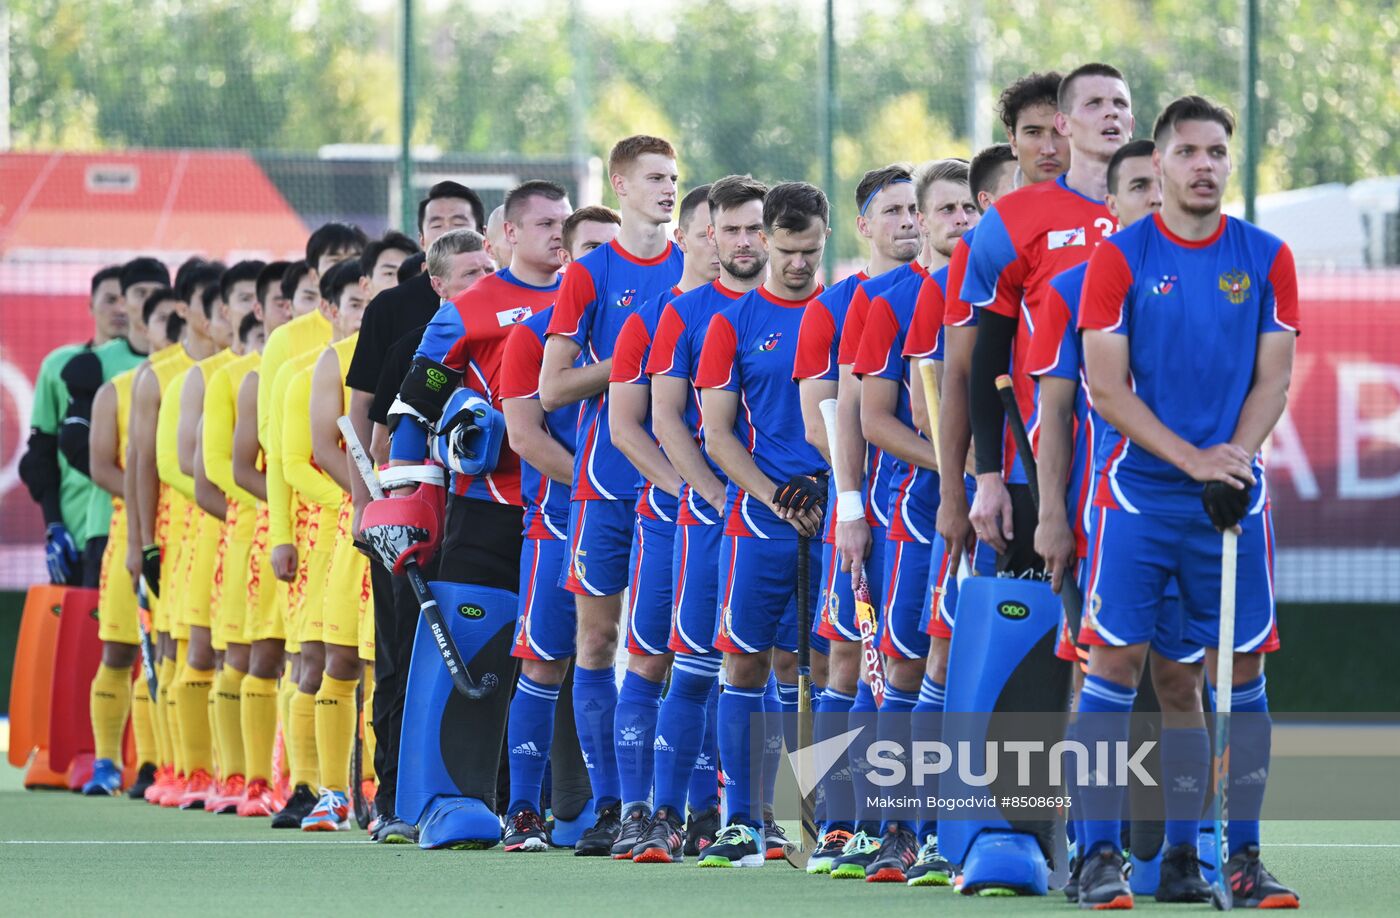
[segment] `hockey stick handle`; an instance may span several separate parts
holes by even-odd
[[[923,386],[927,415],[940,478],[945,474],[941,450],[941,394],[939,388],[934,360],[927,358],[921,358],[918,364]],[[959,560],[963,570],[971,574],[972,566],[965,546],[959,546]],[[962,470],[954,470],[955,476],[961,476]]]
[[[1214,792],[1212,804],[1212,819],[1218,858],[1216,880],[1212,887],[1212,903],[1217,910],[1227,911],[1233,908],[1232,888],[1224,870],[1225,847],[1224,826],[1228,813],[1227,791],[1229,782],[1230,715],[1232,708],[1236,598],[1237,534],[1232,528],[1222,532],[1220,615],[1215,680]]]
[[[381,499],[386,495],[379,482],[377,474],[348,416],[342,416],[337,419],[337,425],[345,442],[347,450],[359,473],[372,499]]]
[[[1026,427],[1015,398],[1012,378],[1008,375],[999,375],[995,381],[1015,442],[1017,451],[1021,459],[1034,505],[1038,513],[1040,506],[1040,500],[1035,457]]]
[[[797,541],[796,578],[796,602],[798,623],[797,646],[797,670],[800,681],[810,681],[811,667],[811,652],[810,639],[811,617],[810,584],[810,540],[808,536],[799,534]],[[798,704],[800,711],[805,701],[810,710],[810,699],[806,698],[799,692]]]

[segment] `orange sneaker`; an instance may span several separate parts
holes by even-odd
[[[148,803],[159,805],[171,780],[171,773],[170,766],[162,765],[157,768],[155,781],[147,789],[144,794],[144,798]]]
[[[197,769],[189,777],[183,792],[178,799],[178,805],[181,810],[198,809],[204,809],[209,802],[214,798],[215,790],[214,780],[205,769]]]
[[[269,786],[266,780],[260,778],[256,778],[247,784],[243,798],[239,803],[236,810],[238,817],[269,817],[281,808],[275,793]]]
[[[367,803],[373,805],[377,792],[377,781],[372,778],[366,778],[361,781],[361,793]]]
[[[178,807],[180,799],[187,789],[187,779],[185,775],[177,772],[168,784],[164,793],[159,800],[159,805],[168,808]]]
[[[221,814],[235,814],[243,798],[246,787],[245,778],[240,774],[235,774],[226,779],[222,784],[219,795],[206,805],[206,811]]]

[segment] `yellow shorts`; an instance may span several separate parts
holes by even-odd
[[[354,545],[350,532],[354,506],[347,497],[341,504],[338,514],[335,543],[323,590],[323,599],[319,640],[339,646],[359,646],[360,597],[362,574],[367,560]]]
[[[190,553],[190,562],[187,573],[183,623],[185,630],[179,637],[188,637],[188,627],[195,626],[209,629],[211,624],[210,612],[217,557],[219,553],[222,522],[200,509],[195,507],[196,520],[193,540],[187,540],[193,547]]]
[[[311,508],[294,496],[293,544],[297,550],[298,564],[296,574],[290,583],[279,581],[278,594],[282,611],[286,652],[299,653],[302,629],[303,610],[308,584],[308,566],[309,548],[307,542],[312,515]]]
[[[361,660],[373,663],[375,659],[375,612],[369,560],[360,554],[362,562],[362,571],[359,600],[359,655]]]
[[[196,510],[193,504],[180,498],[172,507],[172,522],[166,550],[169,554],[163,554],[161,580],[163,629],[178,639],[188,639],[188,627],[185,621],[185,611],[196,528],[194,514]],[[167,558],[171,559],[167,573]]]
[[[139,643],[138,604],[126,566],[126,554],[128,545],[127,520],[124,502],[115,500],[108,541],[102,557],[99,579],[99,602],[98,606],[99,636],[102,641],[135,645]]]
[[[243,644],[261,640],[282,640],[285,636],[282,611],[278,601],[277,581],[273,575],[270,560],[268,505],[260,502],[257,506],[245,574],[245,614]]]
[[[155,530],[155,542],[161,549],[160,583],[161,595],[149,597],[152,605],[152,626],[159,633],[170,633],[169,611],[177,607],[174,596],[177,591],[175,573],[181,550],[184,521],[184,505],[175,501],[175,493],[163,485],[158,503]]]
[[[220,535],[215,554],[208,610],[209,626],[211,634],[211,647],[217,651],[226,650],[226,644],[223,640],[220,631],[220,610],[223,602],[225,565],[229,550],[227,520],[220,528]]]

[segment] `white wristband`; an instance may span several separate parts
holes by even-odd
[[[865,513],[861,491],[844,491],[837,494],[837,522],[849,522],[864,519]]]

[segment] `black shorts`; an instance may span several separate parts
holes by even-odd
[[[95,589],[99,587],[101,575],[102,560],[108,541],[107,534],[90,538],[84,546],[80,563],[80,578],[74,578],[82,587]]]
[[[448,500],[443,543],[438,556],[439,564],[438,579],[459,583],[480,585],[515,592],[519,589],[519,566],[523,539],[522,530],[523,508],[452,495]]]

